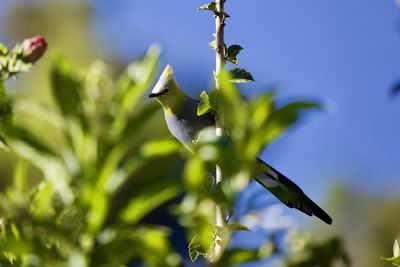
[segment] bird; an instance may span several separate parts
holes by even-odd
[[[194,144],[197,139],[199,132],[206,128],[215,126],[216,121],[214,113],[210,112],[199,116],[197,114],[197,109],[199,101],[188,96],[179,87],[174,77],[174,73],[171,66],[167,65],[149,95],[149,98],[156,99],[161,105],[163,109],[166,123],[171,134],[181,143],[189,149]],[[298,210],[310,216],[316,216],[324,222],[328,224],[332,224],[332,219],[328,214],[306,195],[300,187],[284,175],[262,160],[257,157],[257,164],[261,165],[262,171],[254,179],[287,206]]]

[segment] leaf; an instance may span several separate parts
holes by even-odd
[[[7,138],[10,148],[21,157],[27,160],[42,171],[46,179],[52,183],[55,189],[59,194],[64,202],[67,204],[72,202],[74,195],[68,184],[71,178],[62,160],[49,148],[42,141],[42,140],[34,135],[26,129],[18,126],[15,126],[7,131]]]
[[[291,126],[298,122],[301,117],[301,112],[308,110],[320,108],[320,104],[315,102],[292,102],[274,111],[271,115],[267,126],[265,130],[265,140],[266,144],[271,142],[280,136]]]
[[[4,136],[3,138],[0,134],[0,148],[5,149],[3,150],[9,151],[9,147],[8,147],[4,138]]]
[[[195,262],[199,256],[207,257],[207,252],[205,252],[201,249],[201,245],[197,240],[197,236],[195,235],[190,242],[188,247],[189,251],[189,255],[192,262]]]
[[[236,68],[232,70],[230,70],[227,72],[231,75],[231,79],[230,81],[234,83],[240,83],[253,82],[254,80],[251,74],[245,70],[241,68]]]
[[[231,62],[236,65],[238,64],[238,59],[237,57],[241,50],[243,50],[243,48],[239,45],[230,45],[226,50],[226,54],[225,56],[226,60]]]
[[[156,157],[169,155],[177,152],[180,150],[181,146],[178,142],[172,139],[162,139],[158,140],[153,140],[148,142],[142,146],[141,151],[142,155],[146,157]]]
[[[216,2],[211,2],[209,3],[204,5],[198,8],[198,11],[206,11],[204,10],[210,11],[217,12],[217,9]]]
[[[212,111],[212,108],[209,97],[207,93],[208,92],[203,91],[200,95],[200,103],[198,104],[197,111],[197,115],[200,116]]]
[[[394,257],[400,257],[400,243],[399,245],[400,239],[396,239],[394,243],[393,249],[393,253]]]
[[[78,79],[71,64],[67,59],[60,55],[54,58],[51,69],[51,82],[52,92],[56,102],[59,108],[63,114],[67,117],[79,117],[81,110],[81,98],[80,94],[82,89],[82,84]]]
[[[3,56],[7,54],[8,53],[8,49],[2,44],[0,42],[0,56]]]
[[[203,190],[203,186],[205,181],[206,176],[205,175],[205,169],[204,162],[198,158],[197,157],[193,157],[185,164],[184,177],[186,186],[194,190]]]
[[[8,99],[6,91],[4,86],[3,81],[0,81],[0,130],[4,127],[8,127],[8,126],[12,121],[13,112],[12,109],[11,105]]]
[[[238,223],[231,223],[233,224],[229,224],[228,227],[231,232],[240,231],[250,231],[251,233],[251,229],[250,229],[246,226],[242,224]]]
[[[381,257],[381,259],[391,263],[396,266],[400,266],[400,243],[399,245],[400,239],[396,239],[393,246],[393,257],[389,258],[387,258]]]
[[[381,257],[381,259],[391,263],[395,266],[400,266],[400,256],[396,257],[387,258]]]
[[[133,224],[139,221],[153,210],[158,207],[162,204],[178,195],[181,191],[180,185],[177,180],[169,179],[164,179],[166,180],[161,180],[156,183],[151,183],[147,185],[142,187],[140,191],[135,194],[129,202],[126,208],[125,208],[120,212],[119,217],[123,222]]]
[[[208,43],[209,47],[215,50],[216,48],[216,41],[214,40]]]

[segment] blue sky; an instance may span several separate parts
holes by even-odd
[[[262,157],[299,184],[314,198],[322,200],[332,184],[340,182],[366,189],[377,194],[396,194],[400,185],[400,95],[397,99],[389,98],[390,87],[400,78],[400,36],[395,27],[399,11],[394,1],[366,0],[227,0],[226,8],[231,17],[227,22],[226,39],[228,44],[238,43],[245,48],[239,59],[239,65],[252,72],[256,82],[242,87],[249,94],[256,94],[275,84],[279,85],[281,98],[309,97],[325,101],[328,111],[314,114],[308,117],[302,125],[294,129],[264,152]],[[131,60],[142,53],[152,43],[158,43],[163,47],[162,65],[170,64],[174,67],[178,82],[189,93],[194,96],[204,89],[210,88],[214,59],[213,51],[206,44],[213,39],[214,23],[211,13],[197,12],[196,8],[207,2],[198,0],[141,1],[135,0],[93,0],[92,29],[101,48],[113,56],[125,61]],[[0,10],[6,13],[6,7],[12,0],[0,1]]]

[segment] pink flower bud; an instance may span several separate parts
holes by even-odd
[[[42,57],[45,52],[47,48],[47,44],[43,36],[40,35],[38,36],[27,39],[24,40],[22,44],[23,52],[25,56],[25,61],[28,63],[32,63],[32,64],[36,62]]]

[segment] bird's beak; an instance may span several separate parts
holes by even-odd
[[[149,98],[152,98],[157,97],[163,94],[161,93],[163,92],[158,92],[160,93],[151,93],[149,96]]]

